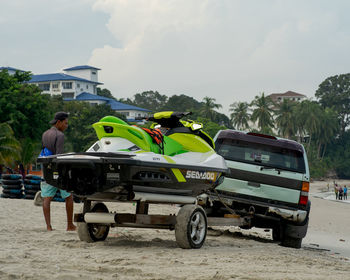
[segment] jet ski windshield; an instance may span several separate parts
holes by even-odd
[[[180,112],[167,111],[163,112],[159,112],[148,118],[149,121],[153,121],[157,123],[163,127],[171,128],[182,127],[184,126],[180,120],[180,119],[184,117],[192,114],[192,112]]]

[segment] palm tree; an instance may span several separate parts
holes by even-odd
[[[275,112],[276,119],[275,120],[279,135],[280,135],[285,138],[292,138],[297,133],[296,113],[295,111],[296,103],[291,101],[287,99],[284,99],[283,102],[279,103]]]
[[[206,119],[207,118],[211,120],[213,120],[214,113],[215,113],[214,109],[218,109],[222,107],[222,105],[218,104],[215,103],[216,99],[215,98],[205,97],[203,98],[204,104],[204,106],[201,111],[204,115]]]
[[[317,103],[309,100],[304,100],[298,105],[297,112],[297,124],[298,130],[300,137],[307,135],[308,139],[307,150],[309,150],[310,144],[313,136],[317,134],[320,128],[320,121],[322,114],[321,106]]]
[[[252,101],[251,105],[255,107],[251,116],[251,120],[254,122],[258,121],[258,129],[259,127],[261,133],[272,134],[272,128],[274,127],[274,123],[273,116],[272,117],[273,110],[272,108],[273,104],[272,100],[268,97],[267,98],[263,92],[260,96],[256,96],[254,100]]]
[[[249,118],[250,120],[250,115],[248,111],[249,109],[249,104],[246,102],[236,102],[232,104],[231,103],[229,111],[232,111],[231,115],[230,115],[233,125],[236,129],[243,130],[247,129],[249,125],[248,124]]]
[[[320,125],[317,136],[318,142],[318,147],[317,156],[322,160],[325,154],[327,146],[327,144],[329,144],[340,129],[340,125],[338,117],[338,115],[336,112],[329,108],[325,108],[320,117],[321,117],[319,125]],[[321,154],[322,146],[323,147],[322,156]]]
[[[14,161],[15,160],[19,158],[20,149],[20,145],[18,141],[15,139],[13,131],[11,127],[6,123],[0,123],[0,164],[3,164],[8,165]]]

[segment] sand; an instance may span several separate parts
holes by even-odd
[[[0,279],[177,279],[350,279],[350,203],[324,199],[327,195],[327,182],[313,182],[310,190],[312,205],[310,219],[309,230],[301,249],[285,248],[272,241],[271,232],[260,229],[242,230],[236,227],[226,228],[219,228],[209,231],[206,242],[202,248],[197,250],[186,250],[178,248],[173,231],[152,229],[112,228],[106,241],[94,243],[80,242],[76,232],[66,232],[65,203],[53,202],[52,209],[53,232],[46,232],[41,207],[34,206],[32,200],[0,199]],[[174,205],[151,205],[151,213],[176,213],[179,209]],[[135,205],[128,203],[106,203],[110,210],[122,212],[135,210]],[[75,204],[76,213],[82,204]]]

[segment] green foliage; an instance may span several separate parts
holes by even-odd
[[[277,129],[279,133],[282,137],[292,139],[290,138],[294,137],[297,131],[297,115],[295,111],[296,103],[291,101],[287,99],[284,99],[281,103],[277,105],[277,110],[276,108],[275,113],[276,118],[275,120]]]
[[[116,100],[116,99],[109,90],[105,88],[103,89],[97,87],[97,95],[109,98]]]
[[[216,123],[215,123],[208,119],[199,117],[195,120],[203,124],[203,131],[204,131],[208,134],[213,138],[219,130],[223,130],[228,128],[227,127],[219,125]]]
[[[222,107],[222,105],[215,103],[216,99],[215,98],[211,98],[206,96],[206,97],[203,98],[203,105],[201,109],[200,108],[200,113],[202,113],[204,117],[211,120],[212,121],[214,120],[214,116],[216,112],[215,113],[214,109],[218,109]]]
[[[246,102],[238,102],[230,104],[230,109],[228,109],[232,112],[230,116],[231,117],[231,121],[234,127],[238,130],[244,130],[248,129],[249,125],[248,123],[251,117],[250,113],[249,112],[249,104]]]
[[[260,132],[266,134],[273,134],[272,130],[274,127],[274,122],[272,114],[273,114],[273,108],[272,110],[273,103],[271,99],[267,97],[262,92],[260,96],[256,96],[254,100],[252,101],[251,106],[253,106],[253,111],[251,117],[251,121],[256,122],[257,120],[257,124]]]
[[[154,112],[160,111],[159,110],[159,108],[163,108],[167,102],[168,98],[166,95],[162,95],[157,92],[158,91],[145,91],[147,92],[138,93],[134,95],[134,98],[133,105],[143,108],[148,109]]]
[[[17,71],[15,75],[9,75],[7,71],[4,70],[0,72],[0,122],[6,122],[10,124],[14,132],[15,137],[19,139],[27,137],[39,141],[41,137],[42,130],[46,127],[49,120],[49,113],[47,110],[49,100],[47,96],[42,95],[38,87],[25,83],[26,81],[30,80],[30,73]]]
[[[125,117],[118,114],[107,105],[106,104],[93,106],[85,102],[72,101],[64,103],[64,111],[69,112],[69,126],[66,132],[65,131],[66,139],[65,150],[67,151],[82,152],[88,149],[98,139],[94,130],[92,127],[92,124],[98,122],[102,118],[108,115],[116,116],[120,118],[125,119]]]
[[[341,128],[341,133],[343,134],[350,123],[350,73],[346,74],[342,74],[329,77],[319,85],[319,87],[316,92],[315,95],[319,100],[323,107],[334,108],[334,110],[338,112],[340,120]]]
[[[6,123],[0,123],[0,164],[10,165],[13,161],[18,159],[20,155],[20,144],[16,139],[14,135],[14,133],[11,127]]]

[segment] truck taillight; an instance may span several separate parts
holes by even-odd
[[[299,200],[299,205],[307,205],[309,193],[309,182],[303,182],[302,185],[302,187]]]

